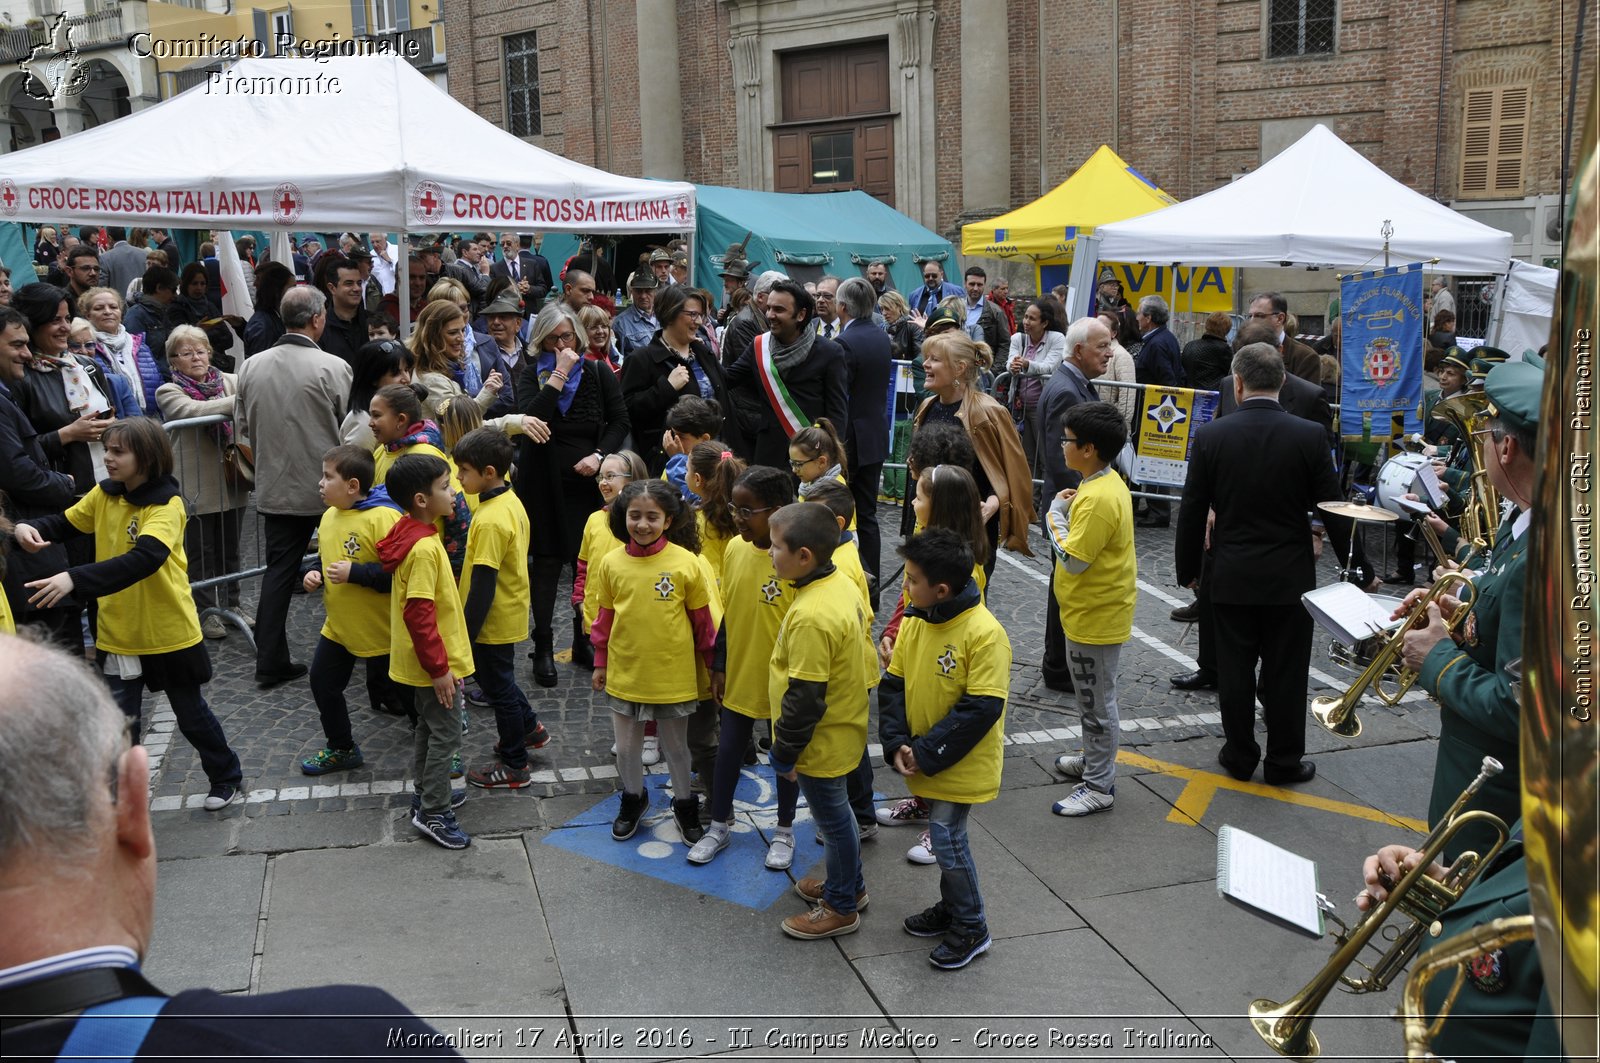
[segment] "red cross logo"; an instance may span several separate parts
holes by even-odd
[[[9,216],[17,213],[17,197],[14,183],[8,179],[0,180],[0,211]]]
[[[442,189],[437,183],[430,180],[425,180],[418,183],[411,192],[411,213],[415,219],[429,225],[437,224],[442,220],[444,203]]]
[[[689,212],[686,198],[679,196],[677,208],[677,214],[680,222],[686,219]]]
[[[291,182],[284,182],[276,187],[273,194],[273,208],[274,220],[281,224],[291,224],[299,219],[303,211],[304,202],[303,194],[297,185]]]

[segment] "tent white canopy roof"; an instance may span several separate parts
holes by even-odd
[[[598,233],[692,231],[696,223],[693,185],[618,176],[574,162],[527,143],[465,108],[397,55],[355,57],[244,59],[173,99],[59,141],[0,156],[0,219],[205,228],[413,231],[477,229]]]
[[[1404,186],[1320,124],[1257,170],[1209,193],[1150,214],[1101,226],[1099,255],[1102,260],[1161,263],[1183,262],[1246,267],[1299,266],[1358,268],[1384,266],[1382,228],[1386,220],[1393,226],[1388,261],[1399,264],[1438,259],[1435,270],[1452,273],[1505,274],[1511,255],[1512,235],[1475,221]]]

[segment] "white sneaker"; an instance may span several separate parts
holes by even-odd
[[[789,869],[792,864],[795,848],[793,832],[779,831],[773,835],[765,861],[765,867],[772,870],[781,871]]]
[[[712,823],[701,838],[692,846],[687,855],[688,862],[699,865],[710,863],[730,843],[730,835],[728,825],[720,823]]]
[[[1054,803],[1051,810],[1059,815],[1073,817],[1082,816],[1109,809],[1113,806],[1113,794],[1100,792],[1091,788],[1086,784],[1080,784],[1066,797]]]
[[[931,848],[931,837],[929,831],[924,831],[921,835],[917,844],[911,847],[907,852],[906,857],[912,863],[922,865],[933,865],[938,861]]]
[[[643,765],[650,766],[660,763],[661,757],[657,736],[646,736],[643,739],[642,753],[641,757]]]
[[[610,748],[610,755],[615,756],[617,753],[617,747],[616,743],[613,743]]]
[[[919,798],[913,796],[902,800],[890,806],[875,809],[875,816],[878,823],[883,826],[891,827],[909,825],[921,825],[926,823],[930,813],[929,806]]]
[[[1068,778],[1080,779],[1084,776],[1085,758],[1082,754],[1065,754],[1058,757],[1055,762],[1055,768],[1059,773]]]
[[[202,635],[208,639],[217,640],[226,638],[228,633],[226,627],[220,618],[213,614],[205,618],[201,624]]]

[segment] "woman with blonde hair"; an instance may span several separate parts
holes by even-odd
[[[584,356],[586,360],[599,362],[620,375],[621,357],[614,339],[611,316],[601,307],[591,304],[583,307],[577,314],[582,327]]]
[[[1034,518],[1032,477],[1016,429],[1008,410],[978,387],[979,375],[993,363],[989,347],[954,329],[925,338],[922,347],[926,389],[933,393],[919,407],[914,417],[915,431],[929,423],[959,423],[971,440],[978,461],[971,471],[978,484],[989,549],[986,571],[992,572],[997,545],[1032,557],[1028,542],[1028,528]]]

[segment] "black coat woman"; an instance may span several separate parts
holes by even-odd
[[[533,319],[521,377],[516,388],[519,412],[537,419],[548,429],[522,438],[515,487],[527,510],[531,526],[530,575],[534,628],[533,674],[540,687],[555,687],[557,680],[553,651],[553,612],[562,566],[575,566],[586,518],[603,505],[596,478],[605,455],[620,450],[629,431],[629,416],[616,375],[609,368],[581,357],[583,331],[576,315],[563,304],[549,304]]]
[[[662,443],[667,412],[682,396],[691,395],[716,401],[723,411],[730,410],[721,363],[709,347],[695,335],[709,310],[701,296],[675,284],[657,293],[653,307],[660,327],[649,344],[631,353],[624,362],[621,375],[622,394],[628,408],[636,450],[644,457],[653,476],[661,474],[667,458]]]

